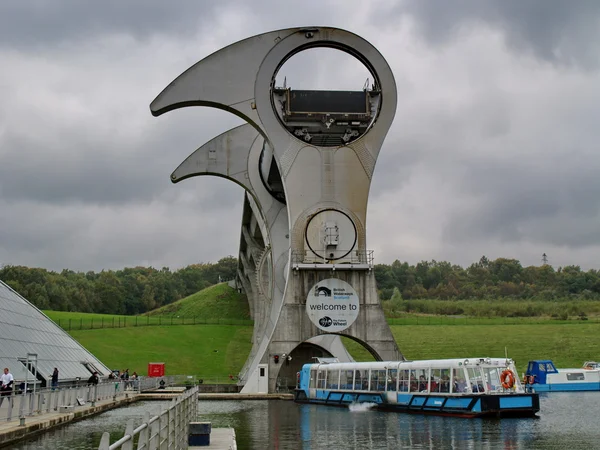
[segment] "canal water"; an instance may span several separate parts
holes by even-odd
[[[413,415],[374,411],[364,407],[343,408],[309,405],[298,405],[290,401],[199,401],[199,420],[211,421],[214,427],[232,427],[236,430],[238,449],[312,449],[504,449],[600,449],[600,428],[597,421],[600,416],[600,392],[586,393],[556,393],[540,395],[541,411],[538,419],[464,419]],[[69,425],[11,447],[17,450],[62,449],[96,450],[103,431],[110,431],[114,441],[123,434],[126,420],[133,418],[139,423],[147,409],[154,416],[168,404],[159,402],[142,402],[107,412],[89,419]]]

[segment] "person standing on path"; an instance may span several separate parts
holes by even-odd
[[[10,397],[14,380],[13,375],[10,373],[8,368],[4,368],[3,374],[0,377],[0,406],[3,404],[4,397],[8,396]]]
[[[59,372],[57,368],[55,366],[53,373],[52,372],[51,382],[52,390],[55,390],[58,386],[58,382]]]
[[[88,385],[98,385],[99,381],[98,372],[93,372],[93,373],[89,378],[87,382]]]

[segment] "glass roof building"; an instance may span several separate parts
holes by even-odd
[[[100,376],[107,376],[111,371],[102,363],[41,311],[7,285],[0,280],[0,370],[6,367],[10,370],[16,381],[31,380],[37,379],[42,383],[49,386],[51,376],[55,367],[59,370],[59,382],[74,381],[78,379],[86,380],[96,370]]]

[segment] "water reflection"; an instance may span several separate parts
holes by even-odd
[[[600,430],[597,426],[596,419],[600,413],[600,393],[555,393],[541,396],[542,412],[538,419],[468,419],[388,413],[371,410],[357,410],[311,405],[298,405],[283,401],[223,402],[200,402],[201,419],[213,421],[213,426],[233,426],[236,430],[239,449],[377,449],[501,449],[505,450],[522,449],[585,449],[600,448]]]
[[[336,409],[334,413],[322,407],[303,405],[300,409],[303,449],[322,448],[345,448],[354,449],[377,448],[395,448],[448,449],[452,448],[469,449],[510,448],[517,448],[518,439],[514,421],[495,421],[469,420],[454,418],[388,413],[373,411],[350,411]]]
[[[597,425],[597,419],[600,415],[600,392],[585,393],[554,393],[540,395],[541,411],[539,419],[464,419],[379,412],[362,408],[353,411],[349,409],[311,405],[298,405],[288,401],[199,401],[199,419],[212,421],[213,427],[235,427],[239,449],[335,449],[351,450],[356,449],[498,449],[508,450],[525,449],[566,449],[571,450],[600,448],[600,429]],[[97,448],[103,430],[111,432],[113,442],[123,434],[126,421],[131,417],[139,424],[146,409],[151,415],[156,415],[169,404],[164,402],[141,402],[68,425],[12,447],[17,450],[64,449],[92,450]]]
[[[168,402],[144,401],[116,409],[76,422],[49,431],[32,439],[28,439],[12,445],[9,449],[20,450],[54,450],[58,449],[73,450],[97,450],[103,432],[109,431],[112,443],[123,436],[126,424],[129,419],[134,419],[134,424],[139,425],[142,421],[145,411],[149,412],[151,417],[158,414],[169,406]]]

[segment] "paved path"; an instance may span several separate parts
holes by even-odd
[[[71,412],[55,412],[46,413],[30,416],[26,416],[22,425],[18,415],[18,407],[15,403],[13,411],[14,417],[12,421],[0,421],[0,447],[9,443],[44,432],[56,426],[80,419],[130,403],[138,399],[136,394],[130,394],[129,398],[122,398],[115,401],[111,400],[97,401],[94,407],[89,404],[74,407]],[[7,403],[6,398],[0,410],[0,417],[6,417]]]

